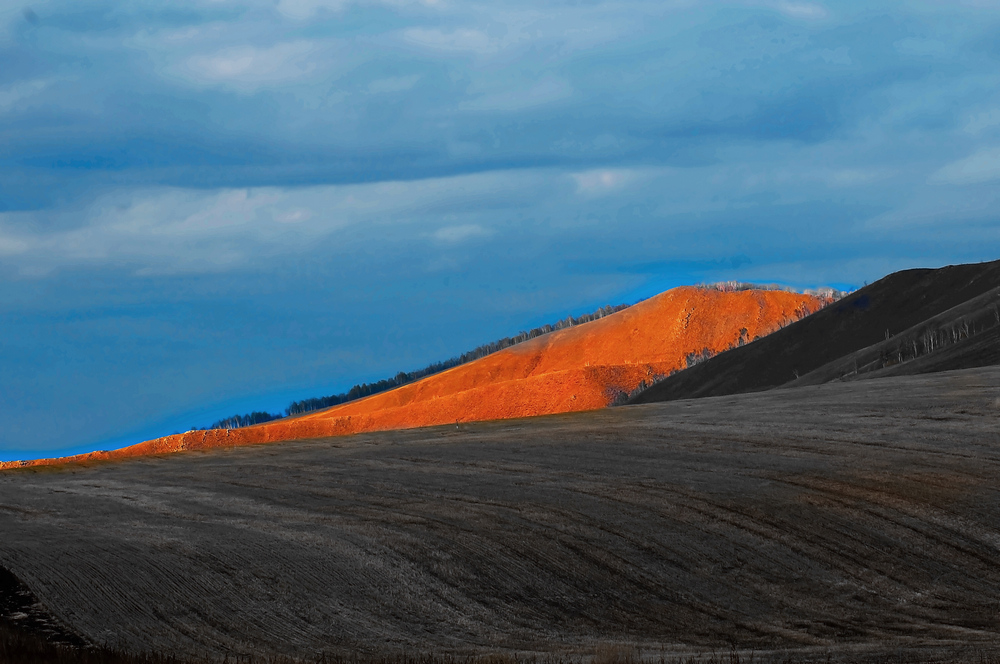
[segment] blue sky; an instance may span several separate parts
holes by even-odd
[[[408,0],[57,0],[23,3],[0,3],[0,460],[123,445],[253,409],[281,410],[292,399],[323,395],[452,356],[486,341],[607,304],[632,301],[676,285],[730,279],[812,286],[858,286],[897,269],[1000,258],[1000,6],[996,0],[876,2],[744,1],[556,2]]]

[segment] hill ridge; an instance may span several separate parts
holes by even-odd
[[[423,368],[408,372],[401,371],[391,378],[383,379],[371,384],[364,382],[355,385],[347,392],[316,398],[308,398],[291,402],[283,414],[279,413],[255,412],[245,415],[236,415],[221,419],[207,427],[196,427],[197,430],[221,428],[238,428],[260,424],[282,418],[320,410],[377,394],[465,364],[545,334],[593,321],[624,310],[632,304],[604,305],[592,312],[575,317],[571,315],[552,324],[547,324],[484,344],[446,360],[434,362]]]
[[[950,310],[957,310],[1000,285],[1000,260],[982,263],[951,265],[936,269],[918,268],[895,272],[843,298],[816,315],[796,322],[763,339],[712,358],[696,366],[663,379],[631,399],[628,403],[643,403],[760,391],[794,384],[808,374],[849,355],[873,347]],[[961,366],[981,366],[970,355]]]
[[[547,334],[418,381],[347,404],[245,428],[193,431],[147,441],[122,449],[62,459],[7,463],[6,467],[124,458],[176,451],[339,435],[352,433],[602,409],[641,383],[682,367],[690,353],[724,350],[742,338],[755,339],[823,307],[827,302],[816,296],[792,292],[747,290],[731,292],[687,286],[672,289],[598,320]]]

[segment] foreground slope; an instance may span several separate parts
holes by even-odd
[[[75,459],[105,459],[164,452],[443,424],[600,409],[644,382],[684,367],[688,355],[705,351],[718,352],[769,333],[822,307],[824,301],[812,295],[773,290],[721,291],[710,288],[685,287],[673,289],[600,320],[548,334],[394,390],[310,414],[241,429],[197,431],[166,437],[117,451],[84,455]]]
[[[486,653],[505,649],[593,654],[595,642],[634,642],[652,651],[728,651],[729,647],[803,650],[819,660],[898,661],[971,659],[1000,643],[1000,431],[997,427],[1000,369],[995,367],[515,420],[377,433],[271,446],[257,446],[60,469],[30,469],[0,474],[0,561],[64,623],[90,640],[175,653],[281,652],[304,655],[341,649]]]
[[[720,355],[662,381],[633,398],[632,404],[759,391],[785,385],[819,383],[842,378],[875,376],[871,372],[913,360],[920,360],[881,375],[896,375],[996,364],[997,352],[990,340],[998,332],[992,328],[999,323],[1000,262],[958,265],[935,269],[918,269],[896,272],[846,297],[826,309],[753,343]]]

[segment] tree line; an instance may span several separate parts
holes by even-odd
[[[338,405],[393,389],[429,376],[464,364],[546,334],[603,318],[628,308],[631,305],[604,306],[593,312],[576,317],[570,316],[553,324],[548,324],[485,344],[448,360],[436,362],[421,369],[409,372],[399,372],[395,376],[370,383],[356,384],[346,392],[322,397],[310,398],[293,402],[281,413],[252,412],[246,415],[236,415],[219,420],[207,428],[211,429],[226,428],[237,428],[255,425],[293,415],[297,415]]]
[[[245,427],[263,423],[282,418],[282,414],[275,414],[259,411],[255,411],[246,415],[235,415],[218,421],[212,424],[209,428],[213,429],[224,428],[228,429]]]

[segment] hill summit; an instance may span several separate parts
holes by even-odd
[[[735,394],[826,383],[988,366],[1000,363],[1000,261],[955,265],[934,269],[912,269],[893,273],[855,292],[813,316],[797,322],[762,340],[713,358],[689,370],[669,377],[630,399],[633,404]]]

